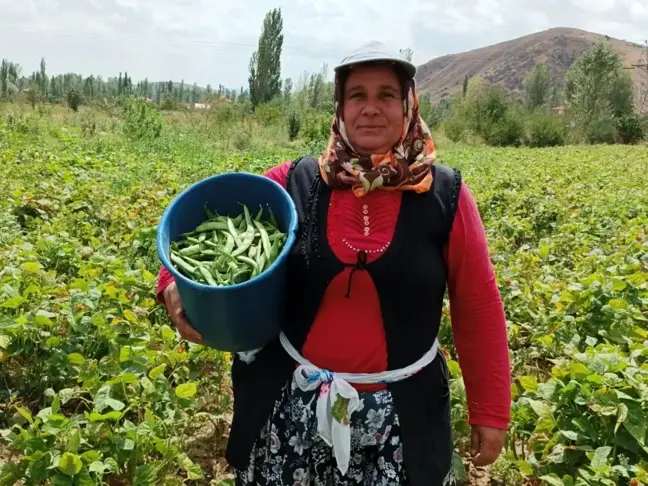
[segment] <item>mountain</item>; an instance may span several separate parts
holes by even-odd
[[[567,28],[555,28],[463,53],[447,55],[433,59],[418,67],[416,78],[418,91],[429,94],[433,102],[437,102],[456,93],[462,89],[465,76],[479,76],[489,83],[500,85],[514,95],[520,95],[523,90],[523,82],[526,75],[537,63],[546,62],[556,83],[562,87],[565,73],[580,55],[591,46],[600,40],[610,43],[613,49],[621,55],[625,66],[648,63],[648,53],[644,46],[577,29]],[[643,111],[648,111],[648,70],[644,68],[630,70],[635,86],[635,93],[637,97],[637,106],[643,105]],[[639,90],[636,88],[638,75]]]

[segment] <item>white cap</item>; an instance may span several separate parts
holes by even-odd
[[[416,66],[409,61],[399,52],[395,52],[388,49],[383,43],[377,41],[373,41],[355,50],[341,61],[334,69],[336,72],[343,68],[362,63],[382,61],[395,63],[400,65],[412,79],[416,73]]]

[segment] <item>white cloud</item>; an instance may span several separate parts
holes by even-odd
[[[223,85],[233,88],[247,84],[248,59],[255,49],[265,13],[275,7],[282,7],[285,39],[282,63],[284,76],[296,79],[305,71],[316,71],[326,62],[330,68],[348,52],[362,43],[378,38],[394,49],[409,47],[413,48],[415,62],[420,63],[443,54],[463,51],[507,40],[551,27],[575,27],[638,42],[646,38],[645,25],[648,9],[640,0],[439,0],[184,0],[0,0],[0,43],[3,47],[2,55],[21,64],[27,73],[36,69],[42,55],[46,58],[50,72],[74,72],[112,76],[127,70],[133,79],[174,80],[184,79],[188,83]]]
[[[587,12],[595,14],[602,14],[612,10],[615,8],[615,0],[571,0],[571,3]]]

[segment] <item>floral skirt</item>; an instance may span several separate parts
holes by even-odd
[[[272,416],[260,433],[251,455],[248,470],[237,472],[237,486],[402,486],[409,485],[404,466],[399,420],[394,408],[391,393],[387,390],[371,393],[360,393],[360,408],[351,416],[351,461],[346,475],[342,476],[330,447],[319,436],[317,430],[316,405],[319,391],[303,392],[293,380],[284,389],[282,396],[276,403]],[[452,467],[442,486],[455,486]]]

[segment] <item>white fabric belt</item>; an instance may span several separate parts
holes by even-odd
[[[437,339],[431,348],[423,357],[413,364],[405,368],[377,373],[356,374],[342,373],[334,373],[328,370],[318,368],[307,360],[294,348],[285,335],[281,332],[280,337],[281,343],[285,350],[299,365],[294,373],[295,380],[302,391],[311,391],[321,387],[316,410],[318,425],[318,432],[321,437],[328,445],[333,447],[333,451],[338,467],[344,476],[347,472],[350,460],[350,446],[351,438],[350,419],[351,415],[359,406],[359,396],[357,390],[349,383],[360,384],[385,384],[403,380],[417,373],[432,362],[437,355],[439,344]]]

